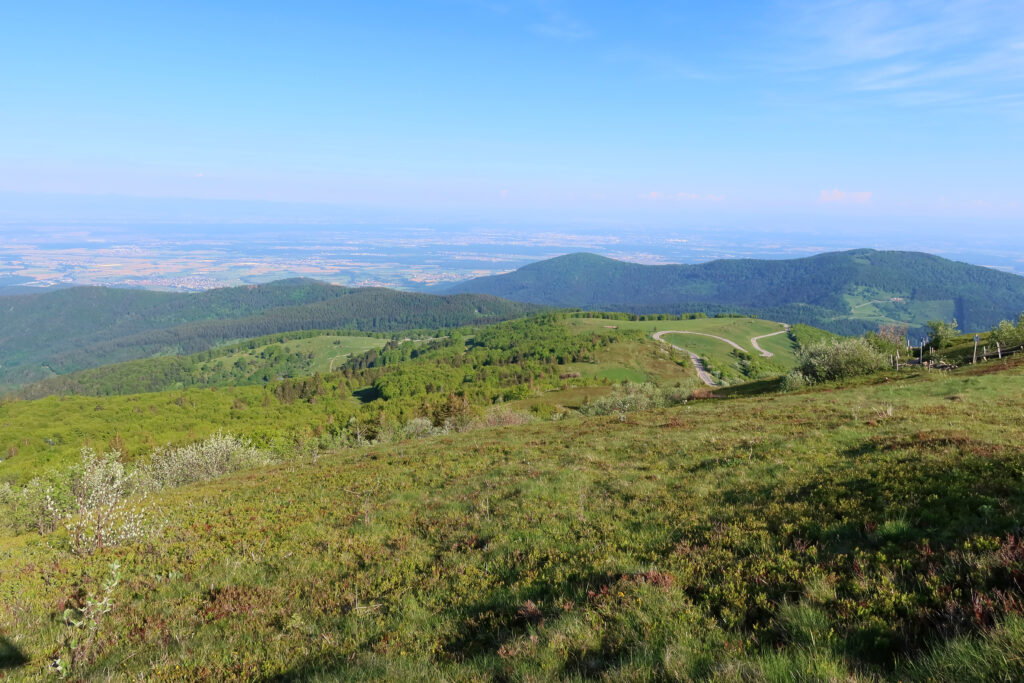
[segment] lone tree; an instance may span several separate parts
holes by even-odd
[[[930,330],[929,345],[934,348],[939,349],[950,346],[956,338],[961,334],[955,317],[950,324],[943,321],[930,321],[926,324]]]

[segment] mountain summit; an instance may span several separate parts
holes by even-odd
[[[918,328],[933,319],[957,319],[964,330],[989,328],[1005,318],[1015,318],[1024,308],[1024,277],[951,260],[926,253],[859,249],[783,260],[725,259],[694,265],[645,265],[615,260],[590,253],[575,253],[527,265],[507,274],[478,278],[454,285],[450,291],[485,294],[541,305],[646,313],[731,312],[754,314],[792,322],[804,322],[842,333],[858,333],[886,322],[902,322]]]

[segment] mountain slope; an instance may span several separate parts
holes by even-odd
[[[805,322],[843,333],[857,333],[883,322],[902,321],[916,328],[931,319],[957,318],[964,329],[984,329],[1024,311],[1024,278],[1018,276],[922,253],[862,249],[787,260],[729,259],[694,265],[644,265],[619,261],[587,253],[572,254],[525,266],[511,273],[474,279],[454,286],[450,291],[486,294],[543,305],[649,313],[656,312],[675,313],[692,311],[753,313],[791,322]]]
[[[145,536],[84,556],[74,554],[65,528],[1,538],[5,588],[0,593],[0,655],[8,651],[4,681],[43,681],[57,659],[75,680],[663,680],[1014,681],[1024,643],[1020,580],[1024,551],[1019,532],[1024,501],[1020,453],[1023,367],[1009,363],[996,373],[983,366],[948,373],[905,371],[899,392],[886,381],[734,400],[702,401],[646,412],[560,419],[320,451],[283,447],[274,464],[176,488],[165,487],[138,501]],[[104,597],[110,607],[89,631],[71,622]],[[167,399],[153,408],[175,425],[190,407]],[[279,409],[312,411],[322,405],[298,401]],[[228,411],[235,398],[222,391],[210,394]],[[888,417],[865,415],[868,406],[887,407]],[[82,414],[113,401],[91,398]]]
[[[0,304],[0,387],[17,385],[90,367],[166,353],[195,353],[224,341],[292,330],[342,328],[372,331],[450,327],[508,319],[526,314],[537,307],[478,295],[435,296],[374,288],[349,289],[311,280],[293,279],[262,285],[218,289],[194,294],[184,294],[91,287],[74,288],[39,294],[5,297]]]

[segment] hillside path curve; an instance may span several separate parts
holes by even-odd
[[[709,337],[723,342],[742,352],[747,353],[746,349],[734,342],[726,338],[719,336],[705,333],[690,331],[684,331],[667,330],[654,333],[653,338],[659,341],[662,341],[662,336],[667,334],[694,335]]]
[[[762,357],[768,358],[773,357],[774,354],[764,349],[758,344],[758,340],[774,336],[788,332],[790,328],[789,324],[784,324],[784,329],[780,330],[776,332],[757,336],[750,339],[752,347],[757,350]]]
[[[695,353],[689,350],[666,341],[662,337],[666,334],[694,334],[711,337],[725,342],[741,351],[745,351],[742,347],[727,339],[713,335],[686,331],[659,331],[652,335],[655,340],[665,343],[677,350],[688,354],[700,380],[706,385],[713,387],[717,385],[713,377],[707,370],[701,358]]]

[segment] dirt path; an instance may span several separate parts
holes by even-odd
[[[746,349],[734,342],[726,338],[710,334],[690,331],[677,331],[667,330],[657,332],[652,336],[657,340],[661,341],[663,335],[670,334],[685,334],[709,337],[723,342],[742,352],[747,352]]]
[[[757,336],[750,339],[753,348],[760,352],[760,356],[768,358],[773,357],[773,353],[765,350],[758,344],[758,340],[774,336],[788,332],[789,328],[789,324],[784,324],[784,329],[776,332]]]
[[[662,336],[666,334],[701,334],[701,336],[709,336],[724,341],[737,348],[743,349],[729,340],[711,335],[690,332],[672,331],[660,331],[653,334],[653,338],[666,344],[677,350],[684,352],[688,354],[700,380],[708,386],[717,386],[713,376],[709,373],[700,357],[692,351],[675,345],[662,339]]]

